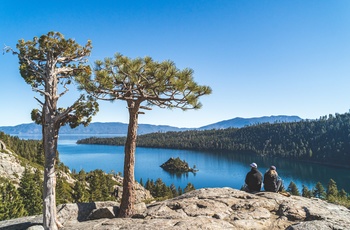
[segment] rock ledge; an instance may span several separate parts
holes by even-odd
[[[118,203],[109,202],[101,202],[90,204],[90,209],[83,211],[82,206],[75,204],[67,204],[59,213],[60,219],[65,226],[61,229],[70,230],[85,230],[94,229],[98,230],[117,229],[133,229],[137,230],[146,229],[239,229],[247,230],[258,229],[284,229],[288,230],[315,229],[319,230],[344,229],[350,229],[350,210],[342,206],[334,205],[318,199],[310,199],[297,196],[286,197],[277,193],[262,192],[254,194],[250,194],[243,191],[230,188],[208,188],[192,191],[176,198],[147,205],[147,206],[142,203],[138,204],[137,211],[133,218],[124,219],[112,217],[118,210]],[[7,221],[0,222],[0,229],[20,229],[18,228],[8,228],[16,226],[13,219],[11,224],[5,222]]]

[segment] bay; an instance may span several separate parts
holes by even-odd
[[[240,189],[244,182],[245,176],[250,169],[249,164],[252,162],[256,162],[260,171],[264,173],[270,165],[275,165],[280,176],[284,181],[285,188],[292,180],[296,185],[301,193],[302,185],[304,185],[311,189],[315,186],[317,182],[320,182],[326,187],[331,178],[336,181],[339,190],[344,189],[350,193],[350,169],[329,166],[312,163],[296,161],[289,159],[262,157],[258,157],[254,155],[242,153],[193,151],[187,150],[161,149],[136,147],[135,178],[138,182],[142,178],[144,184],[149,179],[157,180],[159,177],[168,186],[173,184],[177,187],[185,188],[188,182],[194,184],[195,188],[229,187]],[[71,169],[89,171],[97,169],[101,169],[107,172],[123,172],[124,152],[124,146],[92,145],[75,144],[78,139],[86,138],[88,136],[62,135],[59,138],[58,149],[61,161]],[[190,167],[196,166],[199,171],[195,173],[187,173],[179,175],[170,174],[159,166],[171,157],[178,158],[186,161]],[[98,135],[109,137],[114,135]]]

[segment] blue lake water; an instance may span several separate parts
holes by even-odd
[[[179,186],[183,188],[190,182],[197,188],[212,187],[230,187],[238,189],[243,185],[246,174],[250,169],[249,164],[256,161],[260,170],[263,174],[270,165],[275,165],[280,176],[284,181],[286,188],[292,180],[297,185],[301,193],[303,183],[311,190],[319,180],[326,187],[330,178],[336,181],[339,189],[345,189],[349,194],[350,190],[350,169],[334,167],[311,163],[295,161],[287,159],[261,157],[240,153],[209,152],[182,150],[144,148],[138,147],[136,150],[135,179],[140,182],[141,177],[144,183],[148,179],[155,180],[160,177],[168,186],[173,183],[177,187]],[[124,150],[124,146],[92,145],[77,145],[75,141],[89,136],[64,135],[60,135],[59,139],[58,148],[60,160],[71,169],[88,171],[96,169],[101,169],[107,172],[123,172]],[[176,175],[171,174],[163,170],[160,165],[171,157],[179,157],[187,162],[190,167],[196,166],[199,171],[195,174],[191,173]]]
[[[247,154],[239,153],[229,153],[207,152],[184,150],[145,148],[138,147],[136,149],[135,180],[140,181],[141,177],[144,183],[148,179],[154,179],[161,178],[168,186],[173,183],[177,187],[179,186],[183,188],[190,182],[197,188],[212,187],[230,187],[238,189],[243,185],[245,176],[250,169],[249,164],[256,161],[260,170],[263,174],[270,165],[275,165],[279,174],[282,178],[286,188],[292,180],[298,186],[300,193],[303,185],[311,189],[315,186],[317,182],[321,182],[326,187],[330,178],[336,181],[339,189],[344,189],[350,193],[350,169],[322,165],[313,163],[302,162],[277,158],[259,157]],[[124,158],[124,146],[94,145],[80,145],[76,144],[76,140],[87,137],[81,136],[66,135],[59,138],[58,150],[60,154],[61,161],[71,169],[88,171],[96,169],[101,169],[107,172],[123,172]],[[179,157],[187,162],[190,167],[196,166],[199,171],[195,174],[191,173],[183,174],[181,176],[171,174],[163,170],[160,166],[171,157]]]

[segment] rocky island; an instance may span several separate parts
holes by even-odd
[[[194,168],[189,167],[188,163],[185,161],[180,159],[179,157],[175,158],[171,157],[171,158],[161,165],[160,167],[169,172],[174,173],[178,173],[197,172],[198,170]]]

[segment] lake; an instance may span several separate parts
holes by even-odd
[[[229,187],[240,189],[244,182],[245,176],[250,169],[249,164],[252,162],[256,162],[260,171],[264,173],[270,165],[275,165],[280,176],[284,181],[285,188],[292,181],[296,183],[301,193],[302,185],[306,185],[311,190],[317,182],[321,182],[326,187],[330,178],[336,181],[339,190],[343,188],[350,193],[350,169],[328,166],[312,163],[302,162],[276,158],[258,157],[254,155],[239,153],[210,152],[183,150],[144,148],[138,147],[136,150],[135,179],[140,182],[141,177],[144,183],[149,179],[155,180],[160,177],[163,182],[169,186],[173,183],[177,187],[179,186],[183,188],[190,182],[197,188],[212,187]],[[71,169],[88,171],[96,169],[101,169],[107,172],[123,172],[124,150],[124,146],[92,145],[80,145],[76,144],[76,140],[88,137],[89,136],[64,135],[60,135],[58,146],[61,161]],[[187,162],[190,167],[196,166],[199,171],[196,173],[188,173],[180,175],[169,174],[159,166],[171,157],[179,157]],[[111,137],[112,135],[104,135]]]

